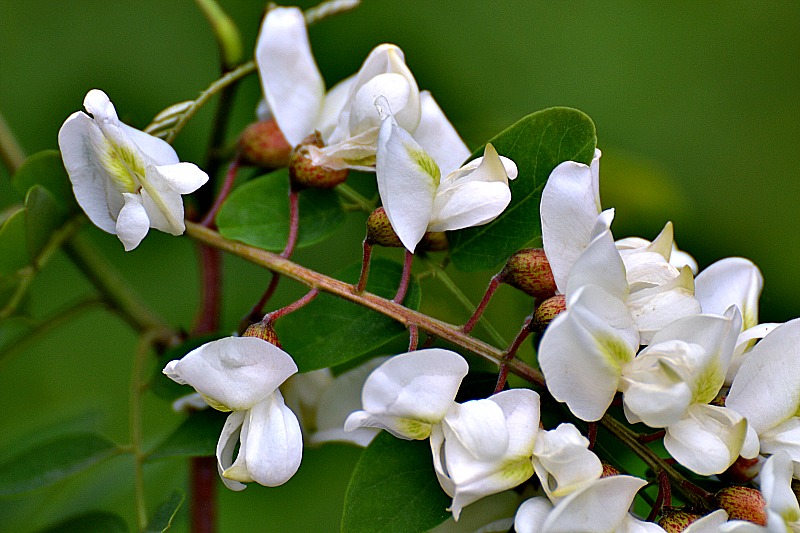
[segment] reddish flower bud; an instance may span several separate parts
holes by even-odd
[[[760,469],[759,464],[760,462],[758,458],[746,459],[740,456],[726,471],[720,474],[720,478],[731,483],[743,484],[752,480],[758,474]]]
[[[282,348],[275,331],[271,324],[266,324],[262,322],[256,322],[258,323],[251,324],[242,335],[244,337],[256,337],[266,341],[280,348]]]
[[[502,281],[536,298],[545,299],[555,294],[556,286],[550,266],[543,249],[535,249],[531,248],[518,251],[509,258],[501,274]]]
[[[662,515],[657,523],[668,533],[682,533],[688,526],[703,517],[701,515],[687,512],[682,510],[670,507],[665,507],[662,511]]]
[[[292,153],[289,163],[289,176],[294,186],[326,189],[335,187],[346,180],[349,170],[345,169],[335,170],[315,165],[312,161],[306,146],[324,147],[324,143],[317,131],[301,142]]]
[[[622,474],[620,470],[608,463],[602,461],[602,472],[600,477],[602,478],[614,476]]]
[[[383,207],[380,207],[371,213],[367,220],[367,241],[372,244],[376,244],[386,247],[403,247],[402,243],[392,227]]]
[[[565,295],[555,295],[542,302],[535,310],[533,319],[530,325],[531,331],[539,332],[543,332],[549,324],[555,317],[566,309]]]
[[[241,161],[245,164],[270,169],[280,168],[288,166],[292,149],[273,119],[250,124],[241,134],[238,141]]]
[[[759,525],[766,526],[766,503],[760,491],[754,488],[736,485],[732,485],[724,488],[717,492],[715,498],[718,506],[726,511],[729,516],[729,520],[745,520]]]
[[[426,232],[417,247],[418,250],[429,251],[444,251],[449,248],[449,244],[445,232]]]

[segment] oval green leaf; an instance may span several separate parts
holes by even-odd
[[[274,252],[283,250],[286,246],[289,229],[289,178],[286,170],[281,170],[245,183],[234,191],[223,205],[215,219],[220,234],[229,239],[237,240],[258,248]],[[332,190],[306,189],[300,193],[299,206],[299,228],[297,247],[312,245],[323,240],[331,235],[345,219],[345,214],[336,192]]]
[[[362,356],[380,348],[400,336],[407,335],[406,328],[394,320],[369,309],[327,294],[321,294],[308,305],[276,322],[276,331],[285,350],[293,356],[301,372],[335,366]],[[401,265],[385,259],[379,259],[372,262],[366,291],[388,299],[395,296],[402,272]],[[404,304],[411,309],[418,309],[421,297],[419,285],[412,279]],[[356,283],[360,273],[360,263],[346,269],[335,277],[349,283]]]
[[[58,229],[66,219],[66,213],[63,207],[59,205],[52,192],[41,185],[36,184],[29,189],[25,198],[25,220],[28,250],[30,257],[37,258],[48,242],[54,230]]]
[[[45,150],[29,156],[13,176],[13,183],[21,198],[25,198],[30,188],[35,185],[40,185],[49,191],[61,206],[71,211],[77,210],[77,204],[75,200],[70,181],[62,162],[59,150]]]
[[[210,456],[215,455],[215,448],[225,421],[228,415],[210,408],[205,410],[191,413],[178,427],[148,454],[147,460],[151,461],[171,457],[187,457]]]
[[[385,431],[377,436],[363,453],[353,473],[346,493],[342,523],[342,533],[374,532],[389,533],[394,532],[403,533],[429,530],[451,517],[447,509],[450,504],[450,499],[439,486],[433,467],[430,447],[427,441],[409,441],[398,439]]]
[[[30,257],[27,249],[25,215],[25,209],[23,208],[18,210],[8,217],[2,226],[0,226],[0,276],[10,276],[18,270],[30,264]]]
[[[128,533],[129,529],[124,519],[118,515],[112,513],[100,511],[94,511],[69,518],[55,525],[40,531],[40,533]]]
[[[145,529],[145,533],[163,533],[169,530],[178,511],[182,505],[185,499],[185,494],[179,490],[175,490],[166,501],[161,504],[149,521]]]
[[[520,175],[510,183],[512,199],[505,211],[495,220],[485,225],[449,232],[448,236],[453,264],[459,269],[465,271],[488,270],[507,260],[510,255],[541,236],[539,206],[542,190],[553,169],[562,162],[570,160],[590,164],[596,145],[596,133],[594,124],[589,117],[580,111],[569,108],[550,108],[528,115],[489,141],[499,154],[514,160]],[[483,154],[483,147],[474,153],[473,158]]]
[[[119,447],[107,438],[93,433],[80,433],[62,436],[35,446],[24,451],[0,465],[0,496],[19,494],[54,484],[70,476],[83,471],[119,453]]]

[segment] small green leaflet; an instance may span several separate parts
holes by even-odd
[[[185,500],[185,494],[179,490],[175,490],[166,501],[161,504],[150,519],[143,533],[163,533],[169,530],[177,513]]]
[[[492,269],[504,261],[513,253],[541,236],[539,206],[542,190],[552,170],[561,162],[571,160],[586,164],[591,163],[596,144],[596,133],[594,124],[588,116],[578,110],[567,108],[550,108],[528,115],[489,141],[500,155],[510,158],[516,163],[519,173],[516,179],[509,182],[512,196],[511,203],[497,219],[485,225],[448,232],[452,261],[457,268],[464,271],[476,271]],[[484,147],[473,153],[473,157],[482,156]]]
[[[217,442],[228,414],[209,408],[204,410],[191,413],[175,430],[155,447],[147,456],[148,462],[164,458],[179,457],[213,456]]]

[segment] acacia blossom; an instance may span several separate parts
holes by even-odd
[[[117,235],[127,252],[137,247],[151,227],[175,235],[180,235],[185,231],[183,202],[181,196],[195,191],[208,180],[208,175],[192,163],[180,162],[174,149],[165,141],[133,128],[119,121],[114,106],[104,92],[94,89],[87,93],[84,102],[85,112],[78,111],[69,116],[59,131],[58,140],[64,164],[67,171],[78,203],[93,223],[102,230]]]
[[[235,491],[246,489],[245,483],[254,481],[265,486],[280,486],[293,476],[301,463],[303,443],[299,423],[295,415],[286,405],[278,388],[288,377],[297,372],[297,366],[288,354],[273,344],[256,337],[230,337],[207,343],[189,353],[179,360],[170,361],[162,372],[177,383],[190,385],[215,409],[231,412],[225,423],[216,448],[218,469],[224,484]],[[233,454],[238,443],[239,450],[234,461]]]

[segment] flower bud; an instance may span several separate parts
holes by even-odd
[[[610,464],[605,462],[601,462],[602,466],[602,471],[600,477],[602,478],[620,475],[622,474],[620,470]]]
[[[257,322],[249,326],[242,335],[244,337],[256,337],[266,341],[282,349],[281,343],[279,342],[277,334],[271,324],[261,322]]]
[[[732,485],[724,488],[716,493],[715,498],[718,506],[727,512],[730,520],[745,520],[759,525],[766,526],[766,503],[760,491],[754,488],[736,485]]]
[[[680,509],[669,507],[665,507],[662,511],[662,515],[657,523],[668,533],[681,533],[692,523],[703,517],[697,514],[687,512]]]
[[[252,123],[241,134],[238,141],[241,159],[244,164],[270,169],[288,167],[292,150],[274,119]]]
[[[336,170],[315,165],[310,156],[307,147],[312,146],[320,148],[325,145],[317,131],[306,138],[292,151],[289,163],[289,174],[291,181],[294,186],[325,189],[332,188],[346,180],[349,170],[345,169]]]
[[[543,332],[555,317],[566,309],[565,295],[555,295],[542,302],[535,310],[533,319],[530,325],[531,331],[539,332]]]
[[[426,232],[418,245],[417,249],[425,251],[444,251],[449,248],[449,244],[445,232]]]
[[[521,250],[513,254],[508,260],[501,274],[502,281],[536,298],[545,299],[555,294],[556,286],[550,266],[543,249],[535,249],[531,248]]]
[[[367,220],[367,241],[371,244],[376,244],[386,247],[403,247],[402,243],[392,227],[383,207],[379,207],[370,214]]]
[[[759,473],[760,467],[760,462],[758,458],[746,459],[740,456],[726,471],[720,474],[720,478],[728,482],[741,484],[749,482]]]

